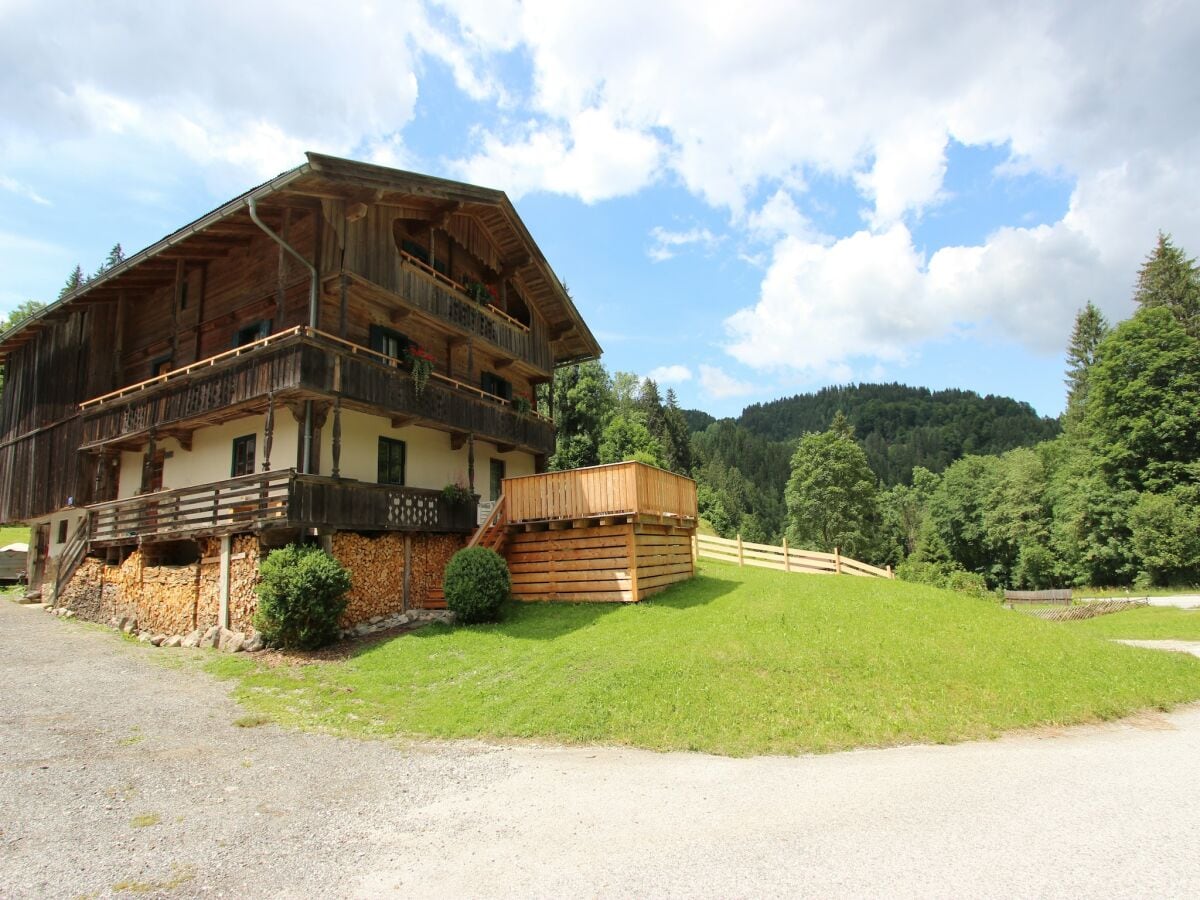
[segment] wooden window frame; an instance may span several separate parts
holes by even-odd
[[[481,375],[481,389],[486,392],[502,398],[511,402],[513,398],[513,383],[493,372],[483,371]]]
[[[272,319],[268,318],[264,318],[250,323],[240,328],[234,333],[233,344],[234,349],[245,346],[270,335],[272,331]],[[246,340],[242,340],[242,336],[248,333],[252,328],[257,335]]]
[[[150,365],[150,377],[155,377],[170,372],[172,369],[173,358],[171,354],[166,354],[151,360]],[[166,363],[167,367],[165,370],[160,371],[160,367]]]
[[[416,344],[413,340],[403,333],[381,325],[372,324],[369,329],[369,345],[371,350],[394,359],[403,359],[406,352]],[[397,355],[390,353],[384,346],[384,341],[395,341],[398,351]]]
[[[404,486],[406,482],[407,456],[407,449],[406,442],[402,440],[380,436],[378,440],[377,459],[377,483]],[[398,451],[399,457],[399,480],[390,479],[390,467],[395,463],[392,454]]]
[[[257,433],[236,437],[232,444],[231,478],[254,474],[257,455]],[[240,461],[244,464],[247,462],[243,448],[249,446],[248,471],[239,471],[239,457],[243,457]]]

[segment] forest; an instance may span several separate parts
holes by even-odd
[[[935,391],[896,384],[845,385],[747,407],[739,418],[718,420],[699,410],[681,410],[672,390],[663,397],[654,381],[626,372],[609,373],[599,361],[563,368],[554,375],[559,438],[552,469],[638,459],[696,478],[702,517],[722,536],[776,544],[786,534],[793,546],[842,552],[875,564],[893,564],[901,577],[975,592],[1001,588],[1196,584],[1200,575],[1200,268],[1163,233],[1138,273],[1131,317],[1113,327],[1090,301],[1080,310],[1067,341],[1066,413],[1059,419],[1040,418],[1027,403],[960,390]]]

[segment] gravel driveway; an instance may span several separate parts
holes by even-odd
[[[812,757],[733,760],[694,754],[658,754],[614,748],[496,747],[465,743],[389,744],[233,725],[243,715],[224,685],[198,672],[156,664],[173,652],[126,643],[107,630],[61,621],[31,609],[0,602],[0,897],[155,896],[816,896],[1179,896],[1200,894],[1200,777],[1200,708],[1146,715],[1117,725],[1032,734],[952,747],[913,747]]]

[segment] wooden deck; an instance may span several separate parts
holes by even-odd
[[[504,540],[499,543],[511,569],[513,594],[521,599],[587,602],[634,602],[694,576],[691,537],[695,529],[697,514],[696,485],[692,480],[642,463],[630,462],[503,480]],[[476,540],[488,546],[487,526],[483,527]]]
[[[335,528],[341,530],[470,533],[475,519],[475,504],[450,504],[441,491],[298,474],[290,469],[246,476],[182,489],[162,491],[87,507],[90,523],[89,540],[94,547],[257,531],[273,528]]]

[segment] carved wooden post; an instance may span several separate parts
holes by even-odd
[[[473,432],[468,435],[468,474],[469,490],[473,495],[475,492],[475,466],[474,443],[474,434]]]
[[[156,429],[152,427],[150,430],[146,453],[144,458],[142,476],[142,480],[140,492],[145,493],[149,491],[152,475],[154,460],[156,453]]]
[[[264,429],[264,457],[262,467],[263,472],[270,472],[270,458],[273,442],[274,420],[274,397],[273,392],[268,392],[268,404]]]
[[[332,475],[335,479],[340,477],[341,432],[340,396],[335,398],[333,413],[332,438]]]
[[[784,561],[784,568],[785,572],[790,572],[790,558],[789,554],[788,541],[786,536],[783,536],[782,546]]]

